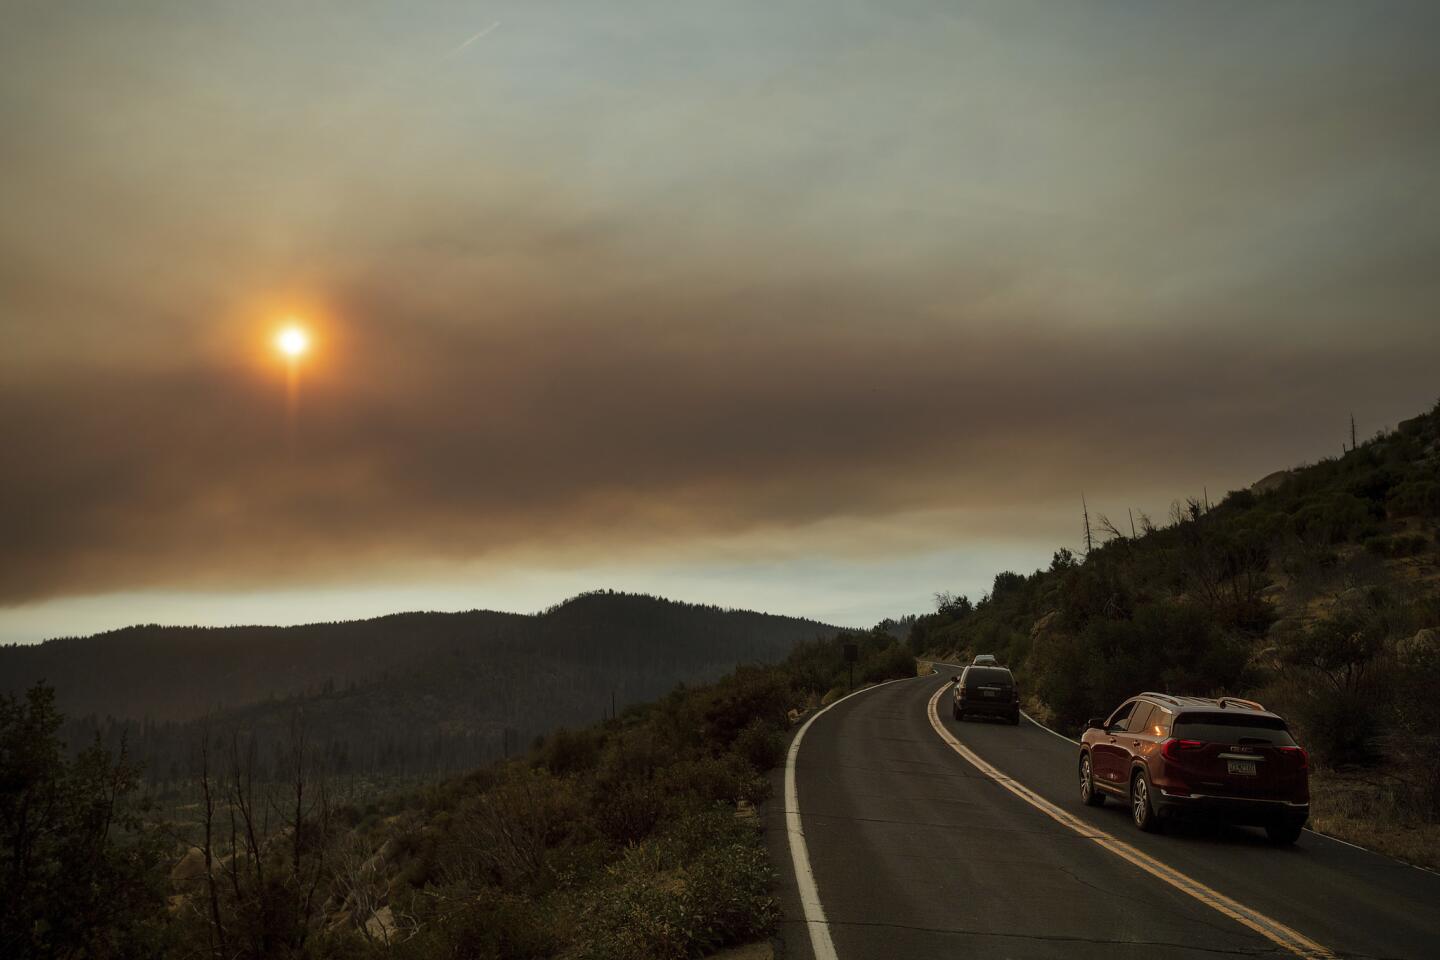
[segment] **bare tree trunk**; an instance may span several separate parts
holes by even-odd
[[[298,711],[292,718],[291,729],[291,743],[294,801],[292,827],[292,869],[297,881],[301,872],[302,834],[304,825],[305,763],[305,743],[306,731],[302,712]]]
[[[309,919],[313,914],[315,907],[315,898],[327,868],[326,854],[329,841],[330,829],[331,806],[328,786],[322,776],[317,785],[318,801],[316,810],[318,833],[316,860],[306,892],[303,906],[308,928]]]
[[[202,789],[204,841],[202,849],[205,866],[205,875],[209,904],[211,929],[210,942],[212,954],[218,958],[226,954],[225,934],[220,911],[218,892],[214,874],[213,835],[215,801],[210,778],[210,721],[207,716],[202,722],[199,750],[200,768],[200,785]]]
[[[246,853],[250,861],[254,887],[253,903],[255,918],[250,924],[252,945],[257,955],[267,955],[270,920],[263,861],[265,832],[257,833],[254,800],[254,773],[255,745],[253,741],[249,742],[242,761],[238,733],[232,733],[231,746],[231,808],[239,813]],[[240,908],[246,907],[237,869],[233,877]],[[239,860],[239,850],[232,848],[232,860]]]
[[[301,948],[307,940],[315,910],[315,902],[326,868],[326,849],[330,827],[330,797],[323,776],[319,777],[312,792],[310,778],[316,774],[308,742],[304,713],[297,711],[292,720],[290,732],[290,767],[292,792],[291,819],[291,881],[302,920],[296,946]],[[305,856],[307,840],[315,852],[312,863],[307,866]],[[307,793],[319,794],[307,806]]]

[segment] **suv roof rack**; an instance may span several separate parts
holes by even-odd
[[[1220,697],[1217,701],[1217,705],[1222,709],[1226,708],[1227,704],[1232,704],[1261,712],[1265,712],[1265,707],[1256,701],[1234,697]]]
[[[1178,706],[1179,702],[1174,696],[1167,694],[1147,691],[1142,693],[1138,696],[1155,698]]]

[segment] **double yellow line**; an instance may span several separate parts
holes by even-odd
[[[928,709],[930,723],[939,736],[963,758],[987,777],[1069,829],[1213,909],[1250,928],[1281,947],[1300,957],[1316,960],[1335,960],[1333,952],[1289,927],[1224,895],[1132,846],[1088,824],[1042,797],[1034,791],[1004,774],[956,739],[940,720],[937,704],[951,684],[941,685],[929,702]]]

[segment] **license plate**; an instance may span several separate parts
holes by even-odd
[[[1256,776],[1257,770],[1255,761],[1245,760],[1227,760],[1227,773],[1232,775],[1249,776]]]
[[[982,689],[982,696],[989,698],[996,696],[996,691],[988,689]]]

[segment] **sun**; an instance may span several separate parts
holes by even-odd
[[[282,353],[292,358],[297,358],[308,350],[310,343],[309,335],[304,329],[297,325],[292,324],[280,331],[276,338],[276,346]]]

